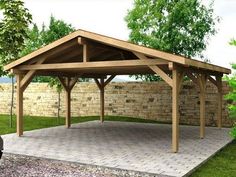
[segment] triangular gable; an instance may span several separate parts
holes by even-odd
[[[81,37],[101,43],[110,46],[127,51],[141,53],[147,56],[155,58],[159,58],[165,60],[169,62],[173,62],[178,64],[183,65],[188,67],[189,66],[205,69],[224,73],[230,73],[229,69],[210,64],[195,60],[186,58],[182,56],[176,55],[146,47],[130,43],[126,41],[121,40],[106,36],[83,30],[78,30],[58,40],[27,55],[9,64],[4,67],[4,70],[9,70],[33,59],[38,56],[39,56],[56,48],[60,46],[61,45],[71,42],[71,41],[77,39],[75,38]]]

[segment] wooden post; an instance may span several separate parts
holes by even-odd
[[[200,76],[199,74],[198,80],[199,78],[200,93],[199,98],[200,96],[200,138],[204,138],[205,136],[205,100],[206,84],[206,76],[205,74],[201,74]]]
[[[103,124],[104,120],[104,78],[101,78],[100,85],[101,85],[100,92],[100,120]]]
[[[65,122],[66,127],[69,128],[71,127],[71,91],[76,83],[78,79],[78,77],[73,77],[75,78],[68,77],[64,78],[62,77],[58,77],[58,78],[62,85],[65,91],[66,95],[65,103],[66,107],[66,111]]]
[[[71,127],[71,89],[67,87],[67,89],[65,89],[66,95],[66,121],[65,119],[66,123],[66,127],[69,128]],[[68,83],[67,86],[69,83],[69,77],[68,79],[67,77],[67,82],[65,83]]]
[[[100,120],[103,124],[104,120],[104,104],[105,106],[104,102],[105,98],[104,93],[105,86],[110,82],[112,81],[112,80],[115,76],[116,75],[112,75],[107,79],[106,80],[104,83],[104,77],[101,77],[100,79],[100,83],[99,80],[96,78],[94,78],[94,80],[98,87],[100,91]]]
[[[88,52],[88,45],[87,44],[83,44],[83,62],[88,62],[89,61]]]
[[[218,103],[217,116],[217,124],[218,128],[221,128],[222,126],[222,76],[216,76],[217,88],[218,92],[217,97],[218,102],[217,100]]]
[[[17,134],[18,136],[22,136],[23,134],[23,89],[22,89],[20,84],[23,77],[22,75],[18,74],[17,76],[16,74],[17,86],[17,102],[16,109],[17,113],[16,111],[17,117]]]
[[[172,89],[172,150],[174,153],[178,152],[179,142],[179,122],[178,105],[178,87],[179,89],[178,82],[178,72],[176,69],[172,71],[173,86]]]

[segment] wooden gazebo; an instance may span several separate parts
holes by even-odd
[[[23,57],[5,66],[4,69],[16,75],[17,81],[17,132],[18,136],[23,135],[23,93],[31,81],[34,76],[54,76],[58,77],[63,86],[66,93],[66,127],[70,128],[71,106],[71,91],[78,78],[93,78],[100,89],[100,101],[101,111],[100,116],[102,123],[104,119],[104,87],[117,75],[144,74],[158,74],[172,89],[172,151],[177,153],[179,144],[179,108],[178,103],[183,77],[188,76],[200,89],[200,138],[204,138],[205,132],[205,97],[206,83],[207,79],[213,83],[217,87],[218,93],[218,106],[217,113],[218,127],[221,127],[222,111],[222,78],[223,74],[228,74],[232,71],[229,69],[176,55],[137,45],[124,41],[82,30],[78,30],[46,46]]]

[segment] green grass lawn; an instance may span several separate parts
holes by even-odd
[[[236,177],[236,140],[233,141],[233,142],[228,145],[214,156],[210,159],[207,162],[191,175],[191,177]]]
[[[24,131],[32,130],[37,129],[45,128],[62,125],[65,125],[65,120],[64,118],[60,118],[59,120],[59,124],[57,118],[53,117],[46,117],[28,116],[24,116]],[[5,115],[0,115],[0,135],[12,133],[15,133],[16,131],[16,120],[14,115],[13,119],[13,126],[11,129],[9,126],[9,116]],[[112,116],[106,116],[105,119],[107,121],[119,121],[134,122],[153,123],[161,123],[156,121],[151,120],[147,120],[143,119],[126,117]],[[71,120],[72,124],[75,123],[84,122],[88,121],[99,120],[99,117],[97,116],[85,116],[81,117],[73,117]]]
[[[219,152],[196,171],[190,177],[236,177],[236,141],[234,141]],[[50,127],[55,126],[64,125],[64,118],[60,118],[58,124],[57,118],[53,117],[42,117],[28,116],[24,116],[24,131],[30,130]],[[13,120],[13,126],[11,129],[9,126],[9,116],[4,115],[0,115],[0,135],[16,132],[15,123],[16,121],[14,116]],[[154,123],[160,123],[160,122],[149,120],[134,118],[128,117],[110,116],[106,116],[105,119],[107,121],[122,121],[131,122]],[[85,117],[72,118],[72,123],[76,123],[96,120],[100,120],[98,116],[83,116]]]

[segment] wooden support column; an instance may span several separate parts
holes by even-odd
[[[98,87],[100,91],[100,120],[103,124],[104,120],[104,114],[105,110],[104,112],[105,102],[105,94],[104,96],[105,91],[105,87],[108,83],[112,81],[112,80],[115,76],[116,75],[111,75],[104,83],[104,77],[100,78],[100,83],[99,80],[96,78],[94,78],[94,80]]]
[[[66,122],[66,127],[69,128],[71,127],[71,90],[68,86],[70,81],[70,78],[66,78],[67,89],[65,89],[66,95],[66,117],[65,124]]]
[[[23,90],[20,84],[23,78],[23,76],[19,74],[20,75],[16,75],[17,85],[17,101],[16,106],[17,122],[17,134],[18,136],[22,136],[23,134]]]
[[[71,126],[71,91],[76,83],[78,79],[77,77],[72,78],[70,77],[62,78],[64,77],[58,77],[65,91],[66,97],[65,101],[66,109],[65,122],[66,128],[70,128]]]
[[[104,86],[105,88],[104,82],[104,78],[101,78],[100,82],[101,86],[100,93],[100,121],[103,122],[104,122]]]
[[[200,90],[200,96],[199,94],[200,100],[200,138],[204,138],[205,136],[205,99],[206,95],[205,97],[206,91],[206,78],[207,78],[205,74],[201,74],[197,76],[199,77],[198,78]]]
[[[222,76],[216,76],[217,87],[218,91],[217,98],[218,105],[217,114],[217,124],[218,128],[221,128],[222,126]]]
[[[177,151],[178,153],[179,143],[179,93],[182,86],[182,81],[184,76],[184,72],[177,66],[174,63],[170,62],[169,64],[168,62],[169,70],[172,70],[172,78],[168,75],[160,68],[156,65],[148,65],[150,69],[151,69],[163,79],[168,85],[172,87],[172,152],[176,153]],[[139,59],[148,61],[148,59],[145,55],[135,52],[134,53]]]
[[[172,70],[172,106],[172,152],[174,152],[174,153],[178,152],[179,144],[179,93],[181,88],[182,82],[182,81],[184,74],[183,72],[180,72],[177,68]]]

